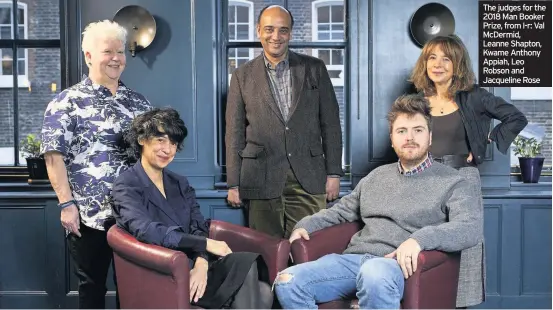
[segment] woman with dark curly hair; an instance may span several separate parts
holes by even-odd
[[[272,304],[272,295],[269,285],[258,280],[257,260],[262,258],[258,254],[245,252],[233,253],[225,242],[208,238],[209,222],[202,215],[193,190],[185,177],[169,171],[166,167],[174,158],[177,151],[181,150],[187,130],[177,111],[170,108],[160,109],[156,108],[135,118],[125,139],[130,146],[129,150],[139,161],[131,168],[120,175],[115,182],[113,191],[114,207],[114,215],[118,225],[126,230],[140,241],[182,251],[191,259],[190,284],[190,301],[194,305],[206,308],[270,308]]]
[[[499,151],[505,154],[513,140],[527,124],[527,119],[517,108],[475,84],[475,78],[468,53],[462,41],[456,35],[435,37],[425,44],[411,75],[410,80],[414,85],[429,101],[432,117],[432,142],[430,151],[435,160],[457,169],[469,179],[474,187],[474,191],[481,194],[481,184],[479,172],[476,167],[483,162],[488,143],[495,142]],[[467,307],[482,303],[485,297],[485,269],[483,263],[483,243],[462,252],[461,256],[460,283],[457,298],[457,307]],[[491,119],[502,121],[490,131]],[[481,210],[483,216],[483,202]]]

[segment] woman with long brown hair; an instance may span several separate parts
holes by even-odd
[[[461,40],[456,35],[435,37],[426,43],[409,79],[419,92],[423,93],[430,103],[433,120],[431,153],[434,159],[459,170],[472,182],[475,191],[481,192],[481,183],[477,166],[483,162],[488,143],[495,142],[499,151],[506,154],[511,143],[527,124],[527,118],[514,106],[477,85],[467,50]],[[461,267],[459,279],[460,284],[457,299],[457,307],[466,307],[476,305],[484,301],[485,295],[485,270],[483,260],[483,243],[463,251],[461,257]],[[493,118],[502,121],[490,131],[490,125]]]

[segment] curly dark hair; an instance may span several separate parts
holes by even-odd
[[[125,135],[124,139],[126,143],[128,156],[133,159],[137,160],[141,157],[142,147],[139,143],[140,140],[147,140],[152,138],[167,135],[170,141],[177,144],[177,152],[182,149],[184,139],[186,138],[188,132],[184,122],[180,117],[179,113],[174,108],[155,108],[138,116],[132,121],[130,129]]]

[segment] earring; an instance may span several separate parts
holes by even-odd
[[[91,62],[86,63],[89,65],[91,65]]]

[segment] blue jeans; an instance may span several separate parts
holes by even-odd
[[[285,309],[297,309],[302,308],[317,309],[317,304],[342,299],[358,298],[360,309],[377,309],[390,308],[399,309],[404,287],[404,278],[400,267],[395,259],[379,257],[368,254],[329,254],[315,261],[304,263],[290,267],[279,273],[275,285],[276,294],[281,305]]]

